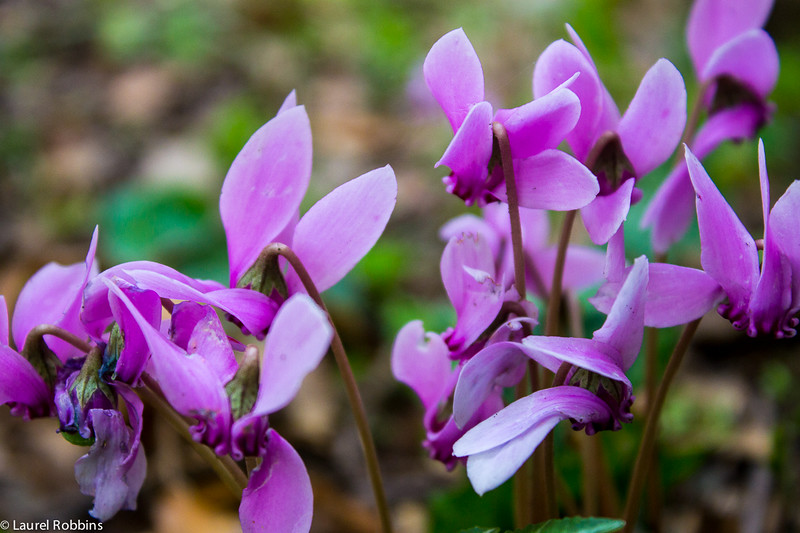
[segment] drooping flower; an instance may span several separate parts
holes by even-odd
[[[500,109],[493,115],[492,105],[485,100],[483,71],[479,58],[463,30],[459,28],[446,34],[433,45],[425,60],[423,68],[425,81],[450,122],[454,132],[453,140],[436,166],[445,165],[451,169],[451,174],[443,179],[449,192],[462,198],[467,205],[506,201],[505,182],[494,148],[492,122],[499,122],[505,127],[510,145],[520,206],[540,209],[569,210],[584,206],[596,196],[598,189],[596,179],[575,159],[556,148],[575,124],[581,111],[577,98],[567,87],[559,85],[537,99],[514,109]]]
[[[506,297],[516,301],[516,291],[512,288],[506,291],[503,283],[496,280],[494,260],[487,242],[483,235],[466,233],[451,238],[444,250],[441,263],[441,272],[446,291],[456,311],[457,321],[455,326],[442,333],[425,332],[421,321],[411,321],[399,331],[392,350],[392,370],[395,377],[413,389],[422,401],[425,412],[423,421],[426,432],[425,446],[433,458],[441,461],[449,468],[454,468],[459,460],[452,455],[452,445],[470,427],[503,407],[500,389],[486,396],[470,419],[458,426],[454,422],[452,414],[444,410],[452,394],[464,362],[485,345],[521,338],[524,324],[529,328],[535,326],[536,308],[522,302],[514,315],[519,316],[524,313],[532,317],[507,321],[507,317],[499,316]],[[525,369],[523,365],[507,379],[510,385],[521,379]],[[501,319],[498,329],[492,331],[491,325]]]
[[[769,121],[774,106],[766,100],[777,82],[779,67],[778,54],[773,40],[762,28],[772,8],[773,0],[698,0],[693,4],[687,26],[687,42],[696,75],[701,85],[701,105],[708,115],[707,122],[686,142],[700,161],[726,140],[737,141],[754,137],[758,129]],[[656,192],[642,220],[642,227],[652,227],[652,244],[656,253],[665,253],[670,246],[684,235],[694,215],[694,194],[684,161],[681,161]]]
[[[462,215],[446,223],[440,230],[440,236],[445,240],[464,233],[480,234],[486,240],[494,257],[497,271],[503,274],[507,283],[511,283],[514,275],[513,252],[511,241],[511,231],[508,210],[505,206],[496,203],[485,205],[482,218],[472,214]],[[550,244],[550,225],[547,213],[542,210],[519,208],[521,222],[522,238],[526,269],[526,283],[528,291],[545,300],[552,284],[557,248]],[[581,290],[601,281],[603,277],[604,255],[593,247],[571,244],[567,248],[562,284],[566,289]]]
[[[800,210],[800,184],[795,180],[771,209],[768,178],[763,143],[759,140],[758,155],[764,225],[763,256],[759,269],[759,253],[756,243],[719,191],[699,161],[687,147],[686,152],[687,167],[696,195],[696,204],[702,251],[701,262],[704,270],[722,286],[728,301],[718,307],[718,312],[738,329],[746,330],[748,335],[771,334],[778,338],[795,336],[798,320],[795,316],[800,310],[800,234],[797,230]]]
[[[566,419],[572,420],[574,430],[584,429],[589,434],[605,429],[619,430],[621,423],[633,420],[630,408],[634,400],[631,384],[624,373],[635,361],[641,346],[644,324],[644,302],[648,278],[648,265],[645,256],[636,260],[603,326],[595,332],[592,339],[534,336],[525,337],[521,343],[505,342],[488,346],[472,358],[463,368],[456,388],[453,407],[457,421],[468,418],[488,389],[497,386],[496,380],[520,357],[529,357],[555,373],[565,364],[569,366],[564,384],[544,389],[517,400],[468,431],[452,448],[456,456],[467,457],[467,474],[475,490],[480,494],[495,488],[511,477],[559,422]]]
[[[604,244],[611,238],[627,216],[630,206],[641,198],[641,193],[634,188],[635,182],[664,162],[673,152],[681,137],[686,120],[686,92],[682,76],[667,59],[659,59],[644,76],[625,114],[621,116],[611,96],[603,84],[587,49],[571,27],[566,27],[575,45],[562,40],[552,43],[539,57],[533,74],[533,92],[536,97],[547,94],[577,73],[581,74],[568,86],[580,99],[581,115],[577,123],[566,139],[578,159],[588,166],[599,180],[599,194],[590,204],[581,209],[582,218],[594,244]]]

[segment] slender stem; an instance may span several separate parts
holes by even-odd
[[[39,338],[45,335],[50,335],[58,338],[70,344],[80,350],[87,353],[91,350],[92,346],[89,342],[58,326],[46,324],[42,324],[33,328],[27,335],[25,343],[27,346],[34,338]],[[22,349],[22,347],[17,348]]]
[[[500,151],[502,167],[506,186],[509,210],[515,278],[514,284],[521,301],[526,298],[525,257],[522,240],[522,234],[517,190],[513,167],[513,161],[510,144],[505,127],[499,121],[492,124],[494,136],[497,140]]]
[[[699,318],[686,325],[679,340],[674,349],[667,366],[653,402],[648,410],[644,433],[640,445],[629,486],[623,518],[626,522],[625,533],[629,533],[633,531],[639,506],[640,497],[643,485],[647,476],[650,464],[649,460],[653,452],[659,418],[667,393],[699,324],[701,319]]]
[[[332,351],[343,380],[350,406],[354,416],[364,455],[366,464],[382,526],[383,533],[391,533],[392,529],[389,509],[382,480],[375,445],[369,427],[363,403],[341,339],[321,296],[313,281],[302,263],[295,253],[286,245],[279,243],[273,243],[266,248],[264,253],[268,255],[273,254],[283,256],[289,263],[295,271],[309,295],[326,313],[333,329],[333,338],[331,344]]]
[[[534,511],[535,506],[530,504],[534,501],[534,489],[535,485],[533,481],[534,469],[535,469],[533,456],[526,460],[515,475],[513,483],[515,503],[514,511],[515,527],[521,529],[534,522],[535,518]],[[533,384],[533,379],[527,380],[523,379],[516,385],[515,398],[521,398],[531,393],[531,387]],[[529,361],[528,368],[529,373],[538,371],[536,366]]]
[[[577,211],[573,210],[566,213],[563,222],[554,267],[550,296],[548,302],[545,326],[545,335],[551,336],[558,334],[560,318],[560,308],[562,296],[562,281],[568,246]]]
[[[237,498],[241,498],[242,491],[247,485],[248,480],[245,474],[230,456],[219,457],[210,448],[195,441],[190,432],[189,423],[166,402],[160,394],[156,392],[157,384],[145,374],[142,378],[146,385],[135,390],[143,401],[159,412],[175,431],[188,442],[193,449],[209,464],[228,488]]]

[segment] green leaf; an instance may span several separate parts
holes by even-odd
[[[523,529],[516,530],[514,533],[609,533],[620,530],[626,523],[622,520],[616,519],[591,517],[587,518],[581,517],[569,517],[564,519],[550,520],[542,523],[531,525]]]

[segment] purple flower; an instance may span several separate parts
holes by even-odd
[[[587,169],[570,156],[555,149],[574,126],[580,114],[580,104],[572,92],[561,84],[536,100],[514,109],[500,109],[493,115],[491,103],[485,101],[483,71],[477,54],[461,28],[447,33],[433,45],[423,65],[425,81],[450,122],[455,136],[437,165],[450,166],[451,174],[443,179],[449,192],[462,198],[467,205],[506,200],[505,184],[501,167],[493,163],[499,158],[493,149],[493,122],[500,122],[506,129],[511,150],[520,206],[540,209],[569,210],[584,206],[596,196],[598,190],[596,180]]]
[[[756,243],[714,184],[696,157],[686,148],[686,161],[690,177],[696,193],[696,205],[702,250],[701,261],[704,270],[719,283],[727,296],[727,302],[718,307],[718,312],[738,329],[744,329],[750,337],[768,332],[778,338],[795,336],[798,319],[794,317],[800,309],[800,238],[797,229],[800,210],[800,186],[796,180],[770,210],[769,186],[763,144],[760,140],[758,154],[764,225],[763,256],[759,270],[759,254]]]
[[[579,76],[569,87],[579,97],[581,108],[580,119],[566,138],[577,158],[586,164],[598,178],[600,191],[596,199],[580,211],[592,241],[596,244],[604,244],[612,237],[626,217],[631,204],[641,198],[641,193],[634,189],[635,182],[662,163],[671,155],[679,141],[686,121],[686,93],[683,79],[675,67],[665,59],[658,60],[645,75],[625,114],[621,117],[616,105],[601,80],[589,53],[572,27],[566,26],[575,45],[560,40],[553,43],[539,56],[534,72],[532,89],[537,97],[548,93],[579,72]]]
[[[489,345],[465,364],[456,387],[453,407],[457,422],[469,417],[480,400],[515,363],[521,357],[530,357],[555,373],[565,363],[571,366],[564,385],[541,390],[516,401],[466,432],[453,446],[453,454],[467,458],[467,474],[475,490],[480,494],[495,488],[511,477],[561,419],[572,419],[574,429],[585,429],[588,434],[605,429],[619,429],[622,423],[632,420],[630,409],[633,400],[631,384],[624,372],[634,363],[641,346],[644,324],[644,301],[648,278],[648,265],[645,257],[636,260],[603,326],[595,332],[592,339],[528,336],[520,343],[506,342]]]
[[[514,274],[513,255],[508,209],[502,204],[487,204],[483,209],[483,218],[470,214],[462,215],[446,223],[440,230],[440,236],[445,239],[465,233],[480,234],[487,242],[494,258],[497,271],[501,273],[507,284],[512,283]],[[538,297],[546,299],[551,286],[557,249],[549,243],[550,227],[547,211],[519,208],[526,268],[526,283],[529,290]],[[603,279],[604,256],[600,251],[592,247],[570,244],[566,256],[562,284],[566,288],[580,290],[596,284]]]
[[[687,41],[694,68],[701,87],[702,104],[709,114],[706,122],[688,144],[697,158],[702,160],[721,143],[727,140],[740,140],[754,137],[757,130],[769,120],[773,107],[766,99],[776,84],[779,68],[778,54],[774,42],[762,28],[772,8],[773,0],[699,0],[694,3],[687,26]],[[685,164],[682,160],[659,188],[642,220],[643,227],[652,227],[652,242],[655,252],[663,253],[684,234],[694,215],[694,193]]]
[[[478,234],[462,234],[451,238],[444,250],[441,263],[441,272],[446,291],[456,311],[457,319],[456,326],[441,334],[425,332],[421,321],[410,322],[399,331],[392,352],[392,370],[395,377],[413,389],[422,401],[425,412],[423,421],[426,432],[425,446],[429,451],[432,458],[442,461],[448,468],[453,468],[459,460],[452,455],[452,445],[465,431],[503,406],[500,389],[486,394],[470,419],[457,426],[451,414],[442,410],[452,394],[464,361],[486,345],[521,338],[523,321],[529,328],[536,325],[535,318],[522,318],[506,322],[494,331],[488,329],[496,321],[506,298],[517,299],[515,289],[505,291],[502,283],[495,280],[494,260],[485,238]],[[523,364],[520,372],[515,372],[507,381],[520,381],[525,369]],[[536,308],[522,302],[528,314],[536,317]],[[455,367],[452,360],[461,360]]]
[[[248,141],[234,161],[224,181],[220,198],[220,213],[227,237],[230,268],[230,287],[236,287],[255,263],[264,248],[273,242],[289,245],[302,261],[319,290],[323,291],[337,283],[372,247],[382,233],[396,202],[397,186],[393,170],[388,166],[367,173],[342,185],[320,200],[300,218],[299,209],[310,179],[312,154],[311,133],[308,117],[303,106],[295,106],[293,92],[274,118],[261,127]],[[289,293],[302,292],[302,287],[295,273],[291,269],[285,274]],[[254,333],[261,331],[247,327]]]

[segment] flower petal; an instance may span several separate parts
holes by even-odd
[[[579,367],[624,383],[630,387],[630,382],[621,368],[622,358],[615,346],[593,339],[547,336],[526,336],[519,348],[529,357],[555,373],[563,362]]]
[[[524,366],[528,359],[520,349],[518,344],[513,342],[499,342],[486,347],[474,356],[462,367],[453,397],[453,417],[458,427],[463,428],[470,420],[493,391],[500,386],[512,386],[516,383],[506,383],[502,377],[510,375],[521,378],[517,370],[520,366]]]
[[[114,379],[129,384],[138,386],[141,374],[144,370],[150,357],[150,352],[143,333],[131,311],[114,292],[110,292],[108,296],[114,318],[123,333],[124,341],[114,372]],[[162,315],[162,306],[160,298],[154,291],[138,289],[134,287],[121,287],[120,289],[128,298],[138,311],[153,328],[160,328]]]
[[[389,165],[369,172],[338,187],[312,206],[298,222],[294,235],[293,250],[301,260],[320,292],[334,285],[351,270],[372,247],[381,235],[396,203],[397,185],[393,170]],[[302,291],[302,284],[293,269],[289,269],[286,279],[290,292]]]
[[[437,405],[449,388],[450,377],[453,373],[452,364],[449,358],[449,349],[440,336],[432,333],[425,333],[422,321],[417,320],[407,323],[398,333],[392,349],[391,363],[392,371],[395,378],[412,388],[420,398],[426,411],[432,407]]]
[[[770,213],[769,217],[770,239],[791,264],[792,268],[793,306],[800,306],[800,234],[797,223],[800,206],[800,181],[794,181],[783,195],[777,200]]]
[[[0,404],[10,404],[12,414],[16,416],[22,416],[27,419],[50,414],[52,401],[50,391],[42,378],[27,359],[7,346],[0,345]]]
[[[475,51],[463,30],[458,28],[441,37],[431,48],[423,64],[423,71],[426,83],[450,122],[454,132],[458,130],[473,105],[484,100],[484,78],[481,63]]]
[[[472,107],[451,141],[442,157],[434,166],[445,165],[450,168],[453,174],[451,178],[454,182],[448,192],[455,194],[469,201],[474,201],[483,197],[488,171],[488,167],[492,152],[493,135],[491,123],[492,119],[492,112],[491,105],[487,102],[481,102]]]
[[[295,533],[308,533],[311,526],[313,510],[313,495],[309,476],[301,458],[288,442],[271,428],[268,433],[268,443],[262,464],[253,471],[246,487],[243,492],[239,512],[241,525],[243,533],[252,533],[260,531]]]
[[[687,38],[690,54],[697,73],[703,72],[707,62],[711,56],[718,48],[738,35],[752,28],[758,28],[764,25],[772,8],[774,0],[746,0],[742,1],[722,0],[696,0],[692,7],[687,26]]]
[[[311,173],[312,155],[311,132],[308,118],[304,106],[296,106],[282,111],[253,134],[234,160],[223,184],[220,197],[220,213],[227,237],[230,266],[230,286],[235,287],[239,279],[256,260],[263,248],[270,244],[295,213],[306,191]]]
[[[286,406],[296,395],[306,375],[316,368],[326,353],[333,335],[333,331],[327,316],[309,297],[303,294],[297,294],[288,299],[280,308],[271,326],[266,339],[260,372],[258,396],[250,414],[259,416],[272,413]]]
[[[238,369],[238,364],[234,354],[233,349],[216,312],[211,306],[199,304],[195,302],[185,301],[175,305],[172,315],[171,332],[173,341],[186,350],[190,354],[198,354],[204,358],[215,373],[219,376],[222,383],[226,383],[232,379]]]
[[[593,243],[599,245],[607,243],[620,227],[626,218],[630,209],[632,192],[635,183],[635,179],[628,179],[620,185],[618,189],[609,195],[598,196],[590,203],[581,209],[581,215],[585,226]]]
[[[730,41],[716,50],[710,58],[700,77],[701,81],[710,80],[721,76],[728,75],[743,83],[757,95],[765,99],[775,86],[777,82],[779,70],[779,61],[778,54],[774,41],[763,29],[753,29]]]
[[[497,111],[494,120],[503,124],[507,132],[513,158],[522,159],[535,155],[545,150],[556,148],[574,128],[581,114],[581,104],[576,94],[567,88],[559,86],[552,91],[522,106],[510,110],[502,109]]]
[[[686,90],[682,76],[671,62],[665,59],[659,59],[647,72],[641,82],[626,112],[620,120],[617,130],[625,153],[636,171],[636,177],[640,178],[661,164],[673,153],[681,138],[686,121]]]
[[[738,322],[742,319],[740,315],[746,311],[752,294],[759,277],[759,257],[754,240],[723,197],[693,153],[687,147],[686,152],[686,161],[690,177],[696,193],[696,204],[701,244],[701,263],[705,271],[720,284],[728,297],[731,307],[729,315],[732,321]],[[745,326],[740,322],[739,327]]]

